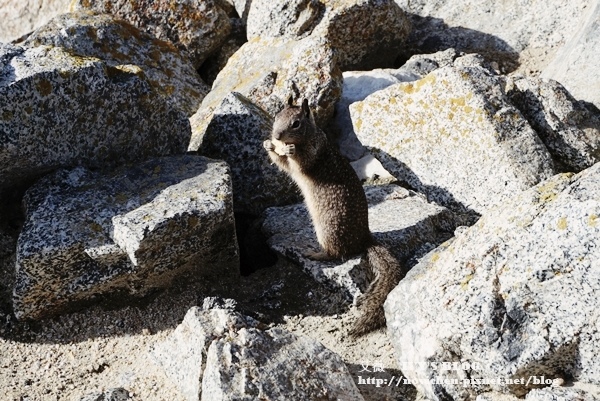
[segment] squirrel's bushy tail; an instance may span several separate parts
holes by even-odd
[[[393,290],[405,274],[398,261],[387,248],[379,244],[375,243],[367,249],[366,258],[372,273],[372,279],[368,288],[358,301],[358,305],[360,314],[349,334],[353,336],[360,336],[381,327],[385,325],[385,318],[383,306],[388,294]]]

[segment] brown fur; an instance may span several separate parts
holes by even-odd
[[[365,193],[358,177],[348,162],[328,140],[325,134],[316,125],[306,99],[300,107],[291,105],[291,101],[275,118],[271,140],[264,141],[264,146],[273,162],[290,175],[301,189],[323,252],[306,254],[311,258],[323,260],[330,259],[343,259],[365,252],[373,277],[368,289],[358,302],[361,314],[351,331],[351,335],[361,335],[385,325],[383,304],[389,292],[397,285],[402,275],[402,270],[398,262],[389,251],[374,240],[368,226],[368,208]],[[284,142],[283,155],[276,153],[272,140]]]

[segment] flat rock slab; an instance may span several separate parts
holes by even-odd
[[[142,69],[153,89],[168,99],[178,108],[190,116],[195,113],[202,100],[210,89],[200,78],[186,54],[182,54],[175,46],[138,29],[126,22],[106,14],[99,15],[89,12],[81,11],[61,15],[53,19],[30,35],[22,46],[33,47],[44,45],[61,47],[73,54],[86,57],[97,57],[112,66],[127,64],[136,65]]]
[[[454,216],[448,209],[430,203],[414,193],[396,185],[365,187],[369,206],[369,224],[375,238],[390,249],[401,262],[405,261],[427,243],[438,244],[449,238],[456,225]],[[318,281],[343,290],[349,299],[355,300],[366,288],[366,280],[362,266],[362,255],[345,261],[324,262],[312,260],[304,256],[307,251],[316,251],[320,250],[308,212],[304,204],[288,206],[270,208],[265,211],[263,230],[268,238],[268,244],[277,252],[300,264],[303,269]]]
[[[166,370],[167,374],[179,388],[187,401],[282,400],[326,400],[357,401],[363,400],[346,366],[339,356],[314,340],[279,329],[260,330],[258,322],[237,313],[222,309],[202,310],[195,306],[188,311],[182,323],[164,343],[156,345],[150,352],[153,359]]]
[[[504,93],[504,86],[499,76],[485,68],[467,65],[443,67],[432,72],[422,79],[414,82],[396,84],[374,93],[361,102],[350,104],[350,112],[357,137],[382,163],[391,174],[406,182],[417,191],[426,194],[429,200],[458,211],[481,213],[491,206],[501,203],[517,191],[525,190],[554,174],[553,161],[545,146],[517,108],[512,105]],[[460,58],[456,62],[471,63],[470,58]]]
[[[8,45],[0,44],[0,188],[22,183],[59,167],[84,166],[105,168],[139,160],[185,152],[191,133],[189,122],[185,115],[152,89],[141,69],[133,65],[112,66],[96,58],[75,56],[58,47],[41,46],[29,49]]]
[[[239,259],[234,227],[231,185],[227,164],[196,156],[178,156],[154,159],[137,166],[122,168],[108,174],[95,173],[81,168],[62,170],[37,182],[25,195],[26,221],[18,240],[16,282],[13,297],[14,310],[17,318],[43,318],[100,295],[122,292],[144,296],[149,290],[168,286],[172,279],[186,273],[232,282],[239,276]]]
[[[585,383],[600,384],[599,332],[600,244],[600,163],[576,175],[561,174],[517,195],[487,213],[474,225],[423,258],[390,294],[384,306],[388,328],[402,371],[425,397],[432,400],[452,398],[463,400],[475,398],[480,392],[493,391],[508,393],[521,397],[537,386],[526,383],[531,376],[553,378],[566,376]],[[487,384],[464,386],[462,380],[467,378],[487,380]],[[442,371],[431,367],[443,362],[458,363],[452,369]],[[454,384],[443,379],[457,379],[459,384]]]

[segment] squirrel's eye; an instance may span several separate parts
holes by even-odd
[[[300,122],[299,120],[295,120],[292,124],[292,128],[298,128],[300,126]]]

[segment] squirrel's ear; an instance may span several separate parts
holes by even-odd
[[[310,114],[310,109],[308,104],[308,100],[306,99],[304,99],[302,103],[302,109],[303,111],[307,118]]]
[[[288,106],[292,106],[293,104],[293,97],[291,94],[288,98],[287,103]]]

